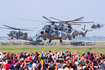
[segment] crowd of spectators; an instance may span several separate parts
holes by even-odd
[[[96,56],[96,54],[94,54],[92,49],[90,48],[91,51],[89,53],[89,51],[86,53],[84,53],[80,55],[76,53],[73,53],[69,51],[61,52],[52,53],[51,51],[46,52],[46,53],[40,52],[32,53],[34,52],[27,53],[29,52],[22,53],[24,52],[18,53],[14,53],[4,52],[0,52],[0,70],[105,70],[105,55],[103,54],[98,55],[100,56]]]

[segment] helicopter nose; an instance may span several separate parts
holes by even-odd
[[[8,36],[12,35],[12,34],[8,32],[7,34]]]
[[[39,32],[42,34],[44,34],[44,31]]]
[[[10,35],[8,31],[7,35]]]

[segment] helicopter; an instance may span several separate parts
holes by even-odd
[[[85,37],[87,32],[91,30],[89,30],[85,29],[85,25],[83,29],[85,31],[79,31],[72,28],[71,25],[82,25],[78,23],[95,23],[93,22],[78,22],[76,21],[80,21],[85,17],[81,17],[73,20],[65,21],[64,21],[51,17],[49,17],[56,20],[60,20],[58,21],[52,21],[44,16],[41,17],[45,18],[45,19],[49,21],[36,21],[38,22],[43,22],[50,23],[50,25],[46,25],[41,29],[40,33],[40,37],[42,37],[45,41],[48,37],[49,41],[49,43],[53,40],[57,39],[61,41],[60,42],[61,44],[63,39],[64,41],[67,37],[69,40],[72,40],[72,37],[75,38],[75,36],[82,35],[84,37]],[[37,20],[20,19],[22,20],[35,21]]]
[[[73,38],[75,38],[75,36],[82,35],[84,38],[85,36],[88,31],[92,31],[93,30],[89,30],[85,29],[86,24],[85,26],[84,24],[84,28],[81,29],[85,31],[79,31],[75,29],[72,28],[71,25],[82,25],[80,24],[71,24],[71,22],[76,23],[95,23],[93,22],[73,22],[76,21],[81,21],[81,19],[85,18],[83,17],[82,17],[75,19],[71,21],[64,21],[51,17],[50,18],[57,20],[58,20],[64,23],[65,24],[61,24],[58,26],[59,30],[64,31],[67,33],[71,33],[74,29]],[[70,23],[69,24],[69,22],[70,22]]]
[[[94,24],[90,27],[93,29],[95,29],[103,27],[105,24],[100,25],[102,24],[98,24],[96,25]]]
[[[25,29],[15,28],[7,25],[3,25],[6,27],[0,27],[6,29],[18,30],[16,31],[11,31],[6,34],[10,37],[11,37],[12,40],[13,38],[25,40],[33,41],[33,40],[30,36],[29,38],[26,32],[21,32],[24,31],[31,31],[33,30]]]
[[[71,40],[73,32],[71,34],[61,31],[60,31],[57,29],[52,29],[49,25],[45,25],[42,29],[40,33],[42,38],[43,38],[45,41],[47,37],[49,39],[49,43],[53,40],[57,39],[61,40],[59,41],[62,42],[62,40],[66,40],[64,39],[69,38],[69,40]]]
[[[41,33],[41,36],[45,41],[47,37],[49,40],[50,38],[49,42],[51,42],[51,40],[58,39],[59,39],[62,44],[62,40],[65,40],[67,38],[70,40],[72,40],[72,37],[75,38],[75,36],[82,35],[84,37],[85,37],[87,32],[89,31],[93,31],[91,30],[89,30],[85,29],[85,25],[84,24],[84,28],[81,29],[85,31],[79,31],[75,29],[72,28],[71,25],[81,25],[79,24],[74,24],[77,23],[94,23],[92,22],[73,22],[75,21],[79,21],[83,18],[85,17],[82,17],[74,20],[68,21],[62,21],[58,22],[52,21],[47,18],[44,16],[42,17],[44,18],[51,22],[53,24],[49,25],[45,25],[42,29],[40,33]],[[56,23],[59,23],[59,25],[54,24]],[[53,19],[55,19],[54,17]]]

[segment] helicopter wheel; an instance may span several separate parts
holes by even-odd
[[[50,44],[52,40],[50,38],[49,42]]]
[[[62,40],[60,38],[60,43],[62,43]]]
[[[72,37],[75,38],[75,36]]]
[[[46,38],[43,39],[46,40]]]
[[[45,40],[46,40],[46,37],[42,38]]]
[[[13,37],[10,38],[13,39]]]

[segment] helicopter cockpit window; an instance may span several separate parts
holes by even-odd
[[[12,31],[9,33],[12,34],[14,32]]]
[[[65,31],[67,31],[67,28],[65,28]]]
[[[46,28],[45,33],[49,33],[50,32],[50,28]]]
[[[59,30],[63,31],[63,27],[60,27]]]
[[[19,34],[19,36],[22,36],[22,34]]]
[[[16,34],[16,32],[13,32],[13,34]]]
[[[45,27],[43,27],[42,30],[45,30]]]

